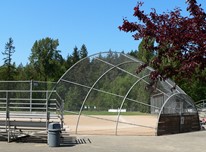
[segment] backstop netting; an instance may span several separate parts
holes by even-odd
[[[84,134],[135,135],[153,135],[157,134],[159,116],[162,112],[162,107],[169,97],[180,93],[185,94],[177,85],[175,89],[171,89],[175,84],[170,80],[154,82],[151,80],[149,76],[153,69],[149,67],[144,68],[140,73],[136,74],[136,69],[143,64],[142,62],[137,59],[123,53],[113,52],[105,52],[92,55],[81,60],[71,67],[59,80],[56,87],[56,91],[64,101],[64,107],[66,115],[64,117],[64,122],[68,127],[68,131],[72,133]],[[171,107],[172,109],[177,107]]]

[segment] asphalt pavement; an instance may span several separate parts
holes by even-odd
[[[14,142],[8,143],[5,141],[0,141],[0,152],[37,152],[35,151],[43,152],[65,152],[69,151],[74,152],[166,152],[202,152],[206,151],[206,141],[205,143],[206,135],[206,131],[200,131],[198,132],[187,133],[181,134],[172,135],[158,136],[103,136],[99,136],[95,135],[95,136],[68,135],[63,138],[60,147],[49,147],[46,140],[41,140],[33,137],[33,139],[30,137]]]

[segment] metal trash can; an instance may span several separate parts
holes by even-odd
[[[59,123],[50,123],[48,126],[48,145],[51,147],[59,147],[60,145],[60,136],[61,128]]]

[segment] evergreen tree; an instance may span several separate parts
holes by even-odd
[[[16,68],[16,71],[15,80],[30,80],[28,79],[27,78],[27,73],[25,73],[25,69],[22,63]]]
[[[80,50],[80,59],[87,57],[88,53],[87,49],[85,44],[83,44]]]
[[[75,46],[73,51],[71,61],[72,59],[72,64],[74,64],[80,60],[80,54],[78,50],[77,46]]]
[[[7,80],[7,78],[8,78],[6,74],[7,74],[7,70],[6,66],[0,66],[0,80]]]
[[[5,76],[6,74],[5,80],[13,80],[14,78],[14,71],[15,67],[12,63],[12,55],[15,51],[15,46],[13,46],[13,39],[11,38],[9,38],[9,40],[5,45],[5,51],[1,53],[5,56],[7,57],[3,58],[4,62],[4,66],[6,67],[6,71]]]
[[[65,65],[66,69],[68,69],[73,65],[72,62],[72,56],[68,54]]]
[[[138,51],[136,50],[130,50],[132,51],[128,52],[129,55],[134,57],[137,58],[139,57],[137,57]]]

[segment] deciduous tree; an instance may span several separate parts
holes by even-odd
[[[155,70],[151,73],[151,77],[153,80],[157,79],[161,74],[161,78],[165,79],[175,76],[176,81],[183,78],[191,80],[191,75],[195,75],[195,77],[201,80],[206,81],[206,77],[203,73],[206,69],[206,14],[199,4],[197,4],[196,0],[187,0],[187,10],[190,15],[188,16],[181,16],[181,8],[176,8],[172,11],[161,13],[163,14],[158,14],[154,8],[148,15],[142,10],[139,8],[143,5],[140,1],[134,9],[134,16],[137,17],[138,22],[131,22],[126,19],[123,20],[123,25],[118,28],[121,30],[127,32],[132,32],[135,40],[138,40],[143,38],[147,41],[149,37],[155,39],[155,45],[147,47],[149,51],[154,51],[156,55],[150,63]],[[139,71],[147,65],[142,65]]]
[[[53,78],[57,76],[60,77],[62,73],[62,68],[61,66],[63,62],[63,59],[61,55],[60,56],[60,52],[57,48],[59,44],[58,39],[54,40],[48,37],[35,42],[31,50],[32,52],[30,58],[29,58],[32,65],[35,69],[41,76],[41,80],[42,79],[45,81],[49,80],[49,78]],[[54,78],[57,79],[59,78]],[[61,74],[58,74],[59,73]]]

